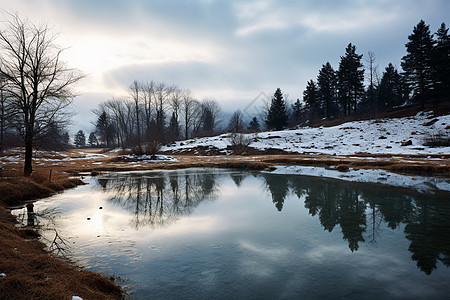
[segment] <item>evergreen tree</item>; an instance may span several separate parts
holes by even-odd
[[[80,148],[84,147],[86,143],[86,138],[84,132],[81,130],[79,130],[76,134],[74,139],[74,143],[75,147]]]
[[[196,130],[194,128],[194,133],[199,129],[199,133],[204,136],[210,136],[214,134],[217,127],[220,122],[221,110],[220,106],[216,100],[206,99],[201,102],[200,107],[201,113],[199,123],[200,127]]]
[[[364,93],[364,70],[361,61],[363,55],[356,54],[356,46],[349,43],[346,49],[345,55],[341,57],[338,73],[338,89],[339,99],[343,109],[344,115],[350,114],[351,112],[356,113],[358,101],[360,101]]]
[[[98,143],[96,136],[94,132],[91,132],[88,138],[88,142],[90,147],[92,148],[96,146]]]
[[[403,78],[394,67],[391,63],[390,63],[383,73],[381,81],[377,91],[377,100],[376,102],[378,111],[382,111],[388,108],[392,108],[398,106],[402,104],[407,100],[408,92],[406,85]]]
[[[179,125],[175,112],[173,112],[171,118],[169,122],[168,132],[170,140],[175,140],[179,139],[180,135],[180,130]]]
[[[260,125],[258,119],[256,117],[252,117],[254,118],[250,121],[248,128],[249,131],[252,132],[256,132],[260,130]]]
[[[214,123],[212,111],[208,108],[206,107],[203,112],[201,120],[202,126],[203,134],[208,135],[212,135],[214,131]]]
[[[165,113],[163,109],[157,109],[156,114],[156,129],[160,136],[164,133],[166,124],[166,118]]]
[[[280,88],[277,88],[272,98],[271,105],[268,111],[266,119],[266,125],[269,130],[281,130],[287,127],[288,123],[288,119],[285,102]]]
[[[312,80],[311,80],[307,82],[306,90],[303,93],[303,100],[306,104],[307,109],[309,110],[310,120],[313,120],[320,119],[321,115],[321,104],[318,97],[318,90],[316,85],[314,81]]]
[[[48,124],[48,126],[43,129],[37,134],[35,138],[35,142],[36,146],[38,146],[48,150],[63,150],[67,148],[68,142],[66,143],[64,139],[65,137],[65,133],[67,133],[64,128],[64,124],[53,121]]]
[[[70,142],[70,136],[68,132],[66,131],[65,131],[62,136],[62,143],[66,146],[68,146]]]
[[[413,33],[408,36],[409,42],[405,43],[407,54],[402,59],[401,65],[404,71],[406,82],[413,93],[413,100],[422,104],[422,109],[423,108],[427,98],[431,96],[433,88],[432,69],[432,54],[434,43],[429,29],[429,25],[426,25],[422,19],[414,28]]]
[[[97,120],[96,125],[96,132],[101,140],[107,147],[111,147],[113,144],[115,129],[114,125],[112,124],[108,115],[105,111],[102,111]]]
[[[365,113],[370,112],[374,112],[374,111],[377,106],[376,102],[377,100],[378,91],[378,87],[376,86],[372,83],[371,85],[370,83],[366,90],[363,98],[359,106],[359,108],[360,112]]]
[[[436,33],[436,42],[435,46],[433,50],[433,80],[435,84],[435,101],[450,101],[450,36],[446,27],[445,23],[442,23],[441,26]]]
[[[336,86],[337,82],[336,73],[328,61],[322,68],[319,72],[317,80],[318,96],[319,100],[323,106],[324,112],[327,119],[329,120],[337,117],[337,106],[335,102],[336,100]]]
[[[292,106],[291,124],[293,125],[297,125],[301,123],[302,119],[303,111],[304,113],[304,108],[302,104],[298,98],[295,103]]]

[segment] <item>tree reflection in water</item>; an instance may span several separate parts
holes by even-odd
[[[217,179],[218,175],[213,173],[191,172],[153,172],[145,174],[140,173],[124,174],[117,174],[103,178],[99,178],[98,182],[104,190],[112,194],[108,201],[122,207],[128,211],[134,214],[133,225],[137,228],[141,226],[161,227],[169,224],[177,220],[180,216],[189,215],[194,208],[201,202],[215,200],[218,194]]]
[[[287,196],[291,194],[304,198],[304,205],[312,216],[318,216],[320,222],[324,229],[330,232],[338,225],[340,226],[343,236],[352,252],[358,250],[361,242],[375,243],[380,234],[379,229],[382,223],[393,230],[404,224],[404,232],[410,243],[409,250],[412,254],[412,260],[416,261],[420,270],[429,275],[435,269],[438,261],[450,267],[450,203],[444,199],[434,199],[421,195],[409,195],[394,189],[368,184],[358,184],[313,177],[297,176],[290,176],[263,174],[266,188],[271,192],[272,200],[280,212]]]
[[[277,210],[281,212],[287,197],[295,196],[304,200],[304,206],[313,217],[317,216],[325,231],[332,232],[338,225],[351,251],[358,251],[361,242],[376,243],[381,234],[380,226],[394,230],[403,225],[405,236],[410,242],[409,250],[412,254],[411,258],[424,273],[431,274],[439,261],[450,267],[450,202],[440,199],[435,199],[420,195],[410,195],[396,189],[368,184],[360,184],[314,177],[281,175],[266,173],[252,173],[256,177],[263,182]],[[137,227],[142,226],[160,227],[170,224],[182,216],[189,215],[201,202],[215,200],[219,195],[219,184],[218,179],[222,176],[229,176],[238,188],[242,186],[245,179],[250,173],[234,172],[225,173],[221,171],[193,169],[189,170],[110,175],[97,180],[103,189],[111,194],[109,201],[124,208],[134,214],[133,225]]]

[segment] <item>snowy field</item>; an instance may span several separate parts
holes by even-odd
[[[350,155],[358,153],[377,154],[450,154],[450,147],[429,147],[424,145],[426,139],[434,135],[441,134],[449,135],[450,129],[446,129],[450,124],[450,115],[435,117],[427,113],[420,113],[415,116],[400,118],[348,122],[334,127],[319,127],[315,128],[305,127],[289,130],[265,132],[245,135],[252,139],[250,146],[259,150],[275,149],[302,154],[313,154]],[[224,134],[214,137],[200,138],[177,142],[169,146],[163,147],[162,151],[182,152],[199,147],[208,147],[228,154],[232,152],[226,148],[231,144],[228,134]]]

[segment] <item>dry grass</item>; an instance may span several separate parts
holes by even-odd
[[[53,256],[44,250],[46,246],[38,240],[39,234],[31,228],[20,228],[16,226],[16,220],[3,205],[13,206],[21,204],[22,201],[45,197],[49,196],[57,192],[81,184],[81,180],[71,178],[65,173],[44,166],[32,174],[30,178],[21,177],[22,172],[15,169],[6,167],[1,173],[0,184],[0,273],[5,273],[7,277],[0,277],[0,299],[71,299],[75,294],[85,299],[124,299],[121,289],[110,280],[98,274],[80,269],[59,258]],[[50,178],[50,169],[53,171]]]
[[[71,266],[66,262],[52,256],[44,250],[45,245],[37,240],[35,232],[30,229],[23,230],[15,226],[15,219],[4,208],[0,206],[0,231],[1,235],[0,242],[0,272],[5,273],[6,277],[0,278],[0,299],[70,299],[74,294],[86,299],[124,299],[121,290],[110,280],[102,277],[98,274],[90,272]]]
[[[22,172],[15,170],[8,170],[3,172],[0,178],[0,202],[8,206],[13,206],[18,205],[23,201],[36,199],[46,197],[65,189],[72,188],[83,183],[81,180],[74,178],[69,178],[67,173],[53,171],[53,169],[43,168],[43,169],[33,172],[32,176],[28,178],[22,177]]]

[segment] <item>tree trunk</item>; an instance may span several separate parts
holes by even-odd
[[[32,167],[32,143],[33,139],[31,134],[27,132],[25,138],[25,156],[24,171],[24,175],[25,177],[29,177],[31,174],[33,170]]]

